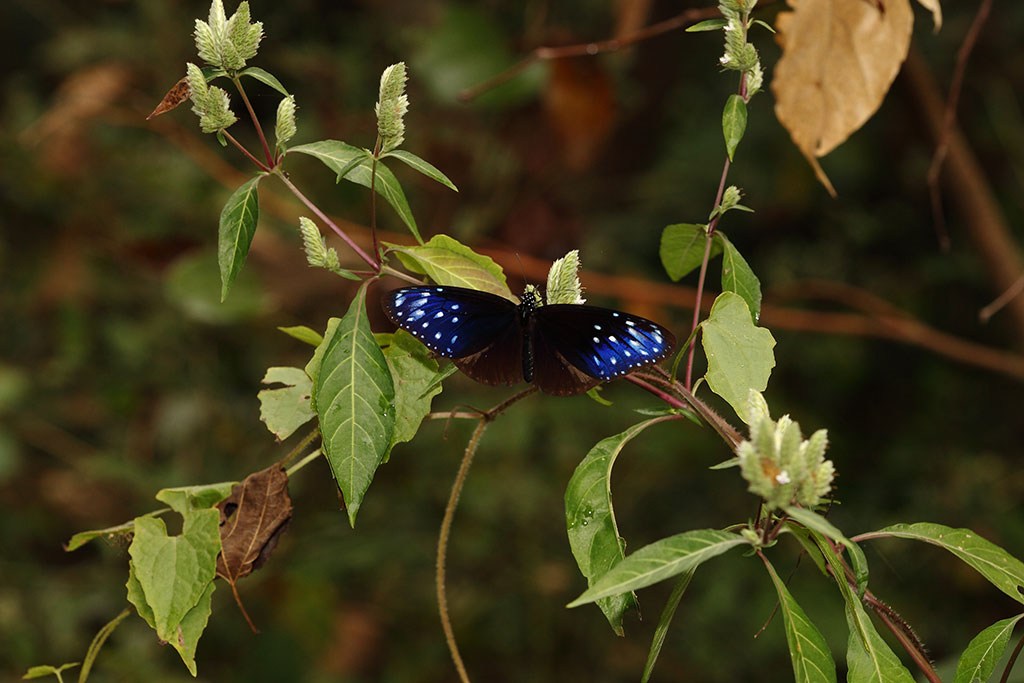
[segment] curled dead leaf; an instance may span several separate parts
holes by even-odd
[[[792,10],[778,14],[776,26],[783,53],[776,67],[772,83],[777,118],[789,132],[795,144],[819,172],[815,158],[826,155],[844,141],[876,112],[908,53],[913,23],[913,15],[909,0],[885,0],[883,12],[877,3],[846,0],[788,0]],[[830,188],[827,180],[821,172],[818,177]]]
[[[236,581],[264,565],[291,519],[293,508],[287,488],[288,478],[278,462],[265,469],[251,474],[233,487],[230,496],[219,503],[222,550],[217,559],[216,573],[230,584],[237,603],[253,631],[257,631],[246,611],[237,592]]]
[[[182,77],[165,95],[161,101],[151,113],[145,118],[148,120],[172,110],[190,97],[191,93],[187,77]]]

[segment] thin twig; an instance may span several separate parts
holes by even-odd
[[[1022,636],[1008,660],[999,683],[1007,683],[1010,672],[1011,672],[1016,660],[1024,646],[1024,636]]]
[[[260,123],[242,85],[241,80],[237,75],[231,80],[233,80],[246,107],[249,113],[263,148],[268,167],[272,167],[276,165],[275,160],[271,153]]]
[[[976,43],[981,30],[991,10],[991,0],[982,0],[971,26],[959,50],[945,109],[945,114],[937,146],[927,174],[927,180],[931,200],[936,232],[941,248],[946,252],[950,247],[950,238],[946,226],[939,188],[939,176],[949,148],[949,138],[955,121],[958,102],[962,88],[967,61]]]
[[[689,9],[671,18],[642,28],[625,36],[601,41],[554,47],[548,46],[536,48],[519,62],[493,77],[475,86],[463,90],[458,96],[459,101],[469,102],[486,92],[508,81],[535,63],[540,61],[583,56],[591,56],[606,52],[613,52],[643,40],[720,15],[717,7]]]
[[[275,174],[295,196],[311,210],[317,217],[331,228],[334,232],[340,236],[353,251],[369,265],[373,268],[374,272],[380,272],[380,265],[368,255],[336,224],[314,204],[302,194],[294,184],[289,179],[286,174],[279,171],[278,169]]]
[[[981,322],[986,323],[990,320],[992,316],[1004,307],[1008,303],[1018,296],[1024,289],[1024,273],[1014,283],[992,302],[979,311],[979,318]]]
[[[224,137],[238,148],[242,153],[262,170],[266,172],[270,172],[270,167],[264,164],[256,158],[229,133],[225,130],[220,131],[224,136]]]
[[[281,467],[285,467],[290,462],[298,456],[312,441],[320,435],[319,427],[316,427],[299,442],[280,463]]]

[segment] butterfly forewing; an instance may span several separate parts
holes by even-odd
[[[587,375],[603,382],[628,373],[640,367],[656,362],[669,354],[675,345],[675,338],[667,329],[647,319],[614,310],[584,305],[559,304],[540,307],[534,314],[534,339],[551,346],[570,364]]]
[[[382,297],[382,305],[386,315],[394,323],[412,334],[440,356],[451,358],[460,358],[476,354],[505,336],[508,326],[518,327],[518,315],[515,303],[493,294],[464,288],[440,286],[421,286],[393,290]]]

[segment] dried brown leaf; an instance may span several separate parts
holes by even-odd
[[[190,97],[191,93],[187,77],[182,77],[165,95],[161,101],[151,113],[147,117],[148,120],[172,110]]]
[[[826,155],[856,131],[880,106],[908,52],[913,23],[913,15],[909,0],[886,0],[881,8],[878,3],[848,0],[788,0],[793,10],[779,14],[776,25],[783,54],[776,67],[772,84],[777,118],[790,133],[794,142],[809,160]]]
[[[217,559],[217,575],[225,579],[231,586],[237,602],[250,626],[255,629],[239,598],[236,587],[237,580],[249,574],[263,565],[273,550],[291,518],[293,508],[287,488],[288,479],[280,464],[276,463],[265,469],[251,474],[233,487],[230,496],[216,505],[221,514],[221,532],[222,550]]]

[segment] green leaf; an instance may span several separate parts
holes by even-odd
[[[674,281],[679,280],[701,265],[704,255],[707,231],[704,225],[684,224],[668,225],[663,231],[659,251],[662,264],[670,278]],[[721,245],[713,240],[708,260],[721,253]]]
[[[508,288],[503,270],[489,257],[481,255],[447,235],[440,234],[435,236],[424,245],[416,246],[387,245],[396,253],[400,261],[411,271],[428,275],[436,284],[465,287],[492,293],[512,300],[516,300]]]
[[[279,441],[285,440],[301,426],[313,418],[315,414],[310,405],[310,398],[312,390],[312,381],[303,369],[290,367],[273,367],[268,369],[263,379],[263,384],[284,384],[283,388],[266,389],[259,391],[257,395],[260,402],[260,415],[262,420]]]
[[[647,683],[664,643],[668,629],[682,596],[689,584],[695,572],[695,567],[681,575],[673,589],[663,610],[656,628],[641,679],[641,683]]]
[[[783,509],[789,517],[806,527],[838,542],[848,549],[855,577],[858,587],[858,595],[863,596],[868,580],[868,569],[866,559],[862,549],[855,543],[849,539],[837,528],[820,515],[810,510],[793,506],[788,506]]]
[[[257,226],[259,213],[257,187],[262,176],[257,176],[246,182],[235,191],[224,206],[220,217],[218,247],[218,259],[222,282],[221,297],[222,302],[226,298],[232,284],[245,261]]]
[[[435,394],[440,392],[439,387],[442,387],[443,381],[458,371],[458,367],[453,364],[448,364],[440,369],[420,395],[420,398],[424,398],[433,392]]]
[[[354,157],[361,157],[361,161],[356,165],[345,172],[344,179],[369,188],[371,184],[371,159],[364,150],[337,140],[324,140],[290,148],[288,154],[296,152],[315,157],[337,174],[346,169]],[[378,162],[377,171],[377,180],[374,184],[376,192],[389,202],[409,229],[419,243],[423,244],[415,220],[398,180],[390,170]]]
[[[775,29],[769,24],[764,21],[759,19],[755,19],[752,24],[760,25],[768,30],[774,34],[776,33]]]
[[[876,531],[859,535],[857,540],[892,537],[923,541],[946,549],[980,573],[997,588],[1018,602],[1024,603],[1024,564],[1001,548],[981,537],[969,529],[956,529],[939,524],[925,523],[897,524]]]
[[[642,548],[622,560],[579,597],[568,605],[569,608],[589,603],[610,595],[615,595],[645,587],[690,570],[710,559],[740,545],[745,545],[749,542],[739,535],[723,531],[707,529],[690,531],[663,539]]]
[[[75,533],[64,546],[65,551],[70,552],[75,550],[98,537],[104,536],[127,535],[134,530],[135,519],[124,523],[103,529],[86,531]],[[161,509],[147,513],[142,517],[151,517],[160,515],[171,510],[168,508],[163,508]]]
[[[292,326],[290,327],[278,327],[277,329],[292,337],[315,347],[320,345],[324,338],[317,332],[306,326]]]
[[[835,664],[825,639],[796,601],[776,572],[773,566],[765,558],[765,564],[778,594],[780,610],[782,614],[796,683],[837,682]]]
[[[848,681],[860,683],[915,683],[914,678],[891,649],[874,627],[859,600],[852,596],[847,602],[847,620],[849,632],[847,657]],[[866,631],[868,640],[861,639],[860,630]]]
[[[229,75],[224,69],[218,67],[207,66],[201,67],[201,71],[206,82],[208,83],[217,78]]]
[[[175,648],[193,677],[197,676],[197,669],[195,661],[195,654],[198,641],[206,627],[212,609],[211,605],[212,595],[215,589],[215,583],[211,581],[195,606],[186,613],[179,624],[177,636],[174,640],[168,641],[171,646]]]
[[[754,326],[750,311],[745,301],[738,295],[731,292],[724,292],[717,297],[707,320],[702,323],[702,340],[708,364],[706,379],[710,388],[729,403],[741,419],[746,420],[749,414],[747,403],[751,387],[761,393],[766,388],[775,360],[772,350],[776,342],[768,330]]]
[[[997,622],[980,632],[976,637],[972,639],[959,660],[953,683],[973,683],[977,681],[984,683],[992,674],[996,665],[1002,658],[1015,625],[1024,615],[1022,614]]]
[[[182,534],[170,537],[162,520],[153,518],[136,518],[134,537],[129,549],[134,574],[145,601],[151,610],[155,630],[161,639],[169,642],[178,640],[178,628],[187,613],[199,604],[210,587],[215,575],[216,557],[220,550],[220,513],[217,509],[194,510],[185,517]]]
[[[322,358],[317,372],[313,375],[316,398],[316,410],[319,417],[324,451],[346,503],[350,524],[353,525],[364,495],[389,448],[395,424],[395,389],[385,358],[370,329],[365,306],[365,288],[359,290],[348,311],[331,334],[325,335]]]
[[[601,394],[601,386],[595,386],[586,392],[587,396],[599,404],[605,406],[609,406],[613,405],[613,402],[604,398]]]
[[[220,482],[216,483],[163,489],[158,492],[155,497],[159,500],[168,504],[172,509],[185,516],[196,510],[203,510],[211,508],[225,498],[229,496],[232,488],[238,482]]]
[[[146,601],[145,595],[137,576],[133,565],[129,561],[129,576],[126,583],[127,593],[127,599],[135,608],[140,617],[144,619],[151,628],[156,629],[155,620],[152,608]]]
[[[699,32],[719,30],[726,26],[728,22],[724,19],[718,18],[714,18],[701,21],[686,28],[685,32]]]
[[[762,295],[759,280],[740,253],[722,231],[715,232],[714,240],[721,242],[723,254],[722,272],[721,279],[722,290],[734,292],[743,298],[751,312],[752,322],[756,324],[759,318]]]
[[[737,94],[733,94],[728,99],[723,111],[722,122],[722,128],[729,161],[733,160],[735,150],[742,139],[745,131],[747,120],[747,113],[746,104],[742,97]]]
[[[318,411],[317,390],[317,384],[316,379],[319,373],[322,359],[327,346],[322,340],[315,350],[313,356],[307,364],[304,369],[306,373],[313,381],[313,390],[311,396],[311,407],[314,411]],[[323,339],[333,338],[341,319],[340,318],[329,318]]]
[[[664,418],[656,418],[635,425],[621,433],[604,439],[595,445],[577,467],[568,483],[565,495],[565,510],[569,543],[580,570],[591,586],[624,558],[623,545],[619,535],[612,504],[611,485],[611,471],[617,457],[625,445],[643,430]],[[596,601],[616,635],[623,635],[622,618],[626,610],[637,607],[635,596],[627,591]]]
[[[806,556],[810,558],[823,576],[828,577],[828,570],[820,551],[810,537],[810,533],[807,529],[793,525],[786,525],[783,529],[782,533],[789,533],[798,541],[803,548]]]
[[[265,70],[258,67],[250,66],[237,73],[240,76],[249,76],[273,88],[286,97],[290,96],[290,94],[277,78]]]
[[[60,679],[59,673],[72,668],[79,666],[78,662],[61,664],[58,668],[51,665],[40,665],[34,666],[28,669],[27,673],[22,676],[22,680],[40,678],[52,675],[56,676]]]
[[[425,346],[404,330],[399,329],[393,336],[391,343],[383,352],[393,380],[395,396],[394,427],[385,461],[389,458],[390,451],[396,444],[412,440],[418,430],[423,419],[430,410],[432,398],[443,391],[440,383],[435,384],[434,380],[438,375],[438,362],[433,359]]]
[[[401,150],[393,150],[382,156],[387,157],[392,157],[398,159],[420,173],[430,178],[454,191],[458,192],[457,188],[445,174],[429,163],[416,155],[407,151]]]

